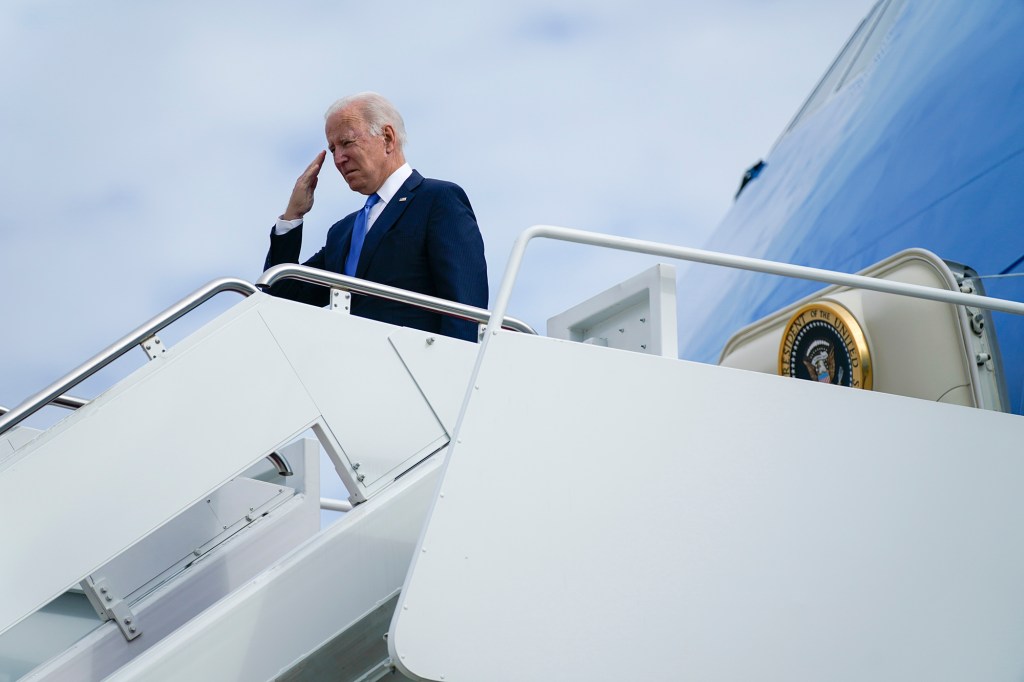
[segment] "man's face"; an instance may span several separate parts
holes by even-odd
[[[380,136],[371,135],[369,127],[363,120],[358,108],[353,106],[335,112],[326,121],[325,131],[329,151],[333,156],[335,166],[342,175],[351,189],[364,195],[371,195],[380,188],[392,171],[388,152],[394,148],[394,133],[388,125]]]

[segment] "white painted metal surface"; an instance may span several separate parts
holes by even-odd
[[[676,277],[674,265],[659,264],[549,319],[547,326],[548,336],[587,343],[595,345],[675,358],[678,354],[677,332]]]
[[[387,487],[400,473],[448,442],[448,435],[388,339],[395,327],[255,294],[0,462],[0,499],[21,514],[22,524],[0,524],[0,547],[19,560],[0,562],[0,583],[19,586],[0,602],[0,633],[45,604],[252,464],[311,426],[320,435],[357,501]],[[469,366],[477,346],[447,339],[438,341],[464,346],[459,363]],[[446,389],[460,396],[465,388],[459,383]]]
[[[220,485],[235,476],[318,417],[314,406],[255,308],[264,297],[249,298],[167,354],[142,367],[121,383],[24,446],[0,465],[0,498],[21,514],[23,523],[0,525],[0,546],[23,560],[0,563],[0,583],[19,586],[0,602],[0,632],[23,618]]]
[[[478,346],[439,335],[425,335],[412,329],[397,329],[389,337],[389,341],[448,435],[454,433],[454,429],[465,392],[470,380]]]
[[[28,427],[18,426],[0,436],[0,468],[3,464],[3,460],[10,456],[19,448],[32,439],[39,435],[42,431]]]
[[[226,598],[108,678],[108,682],[200,680],[248,682],[273,679],[335,635],[347,629],[401,587],[438,480],[441,458],[437,455],[413,470],[384,492],[362,504],[261,575]]]
[[[76,592],[69,592],[62,595],[0,637],[0,682],[9,682],[22,679],[39,665],[72,646],[102,625],[93,608],[84,594]],[[110,630],[124,642],[124,637],[111,623]]]
[[[353,506],[350,502],[331,498],[322,498],[320,500],[320,506],[321,510],[341,512],[347,512],[352,510]]]
[[[1019,635],[1024,629],[1024,548],[1017,522],[1024,513],[1021,417],[501,332],[491,337],[424,533],[391,630],[390,648],[404,674],[431,680],[640,679],[1019,680],[1024,661]]]
[[[330,452],[355,501],[364,499],[388,485],[398,473],[446,444],[449,437],[387,338],[398,330],[393,326],[344,314],[326,314],[304,306],[317,314],[309,315],[298,306],[288,302],[275,301],[280,305],[262,307],[261,314],[273,330],[274,338],[302,380],[305,391],[323,420]],[[476,345],[445,338],[443,342],[463,347],[462,364],[469,368],[475,356]],[[430,334],[408,329],[409,334],[425,339]],[[465,384],[449,389],[460,395]]]
[[[156,583],[182,570],[187,565],[207,553],[250,524],[251,520],[271,511],[292,498],[295,491],[290,487],[242,477],[230,481],[164,525],[157,531],[140,540],[89,576],[95,581],[103,581],[114,594],[133,601],[155,587]]]
[[[98,575],[132,575],[126,564],[138,572],[149,566],[162,579],[130,603],[136,622],[143,634],[130,642],[109,622],[93,629],[79,641],[55,642],[54,623],[38,619],[39,614],[34,614],[0,638],[0,646],[18,646],[10,637],[20,632],[38,646],[50,645],[51,658],[26,676],[24,682],[78,682],[103,679],[239,586],[246,583],[319,529],[317,501],[319,446],[306,438],[280,450],[292,463],[296,475],[289,479],[301,491],[284,503],[206,551],[188,567],[177,566],[174,575],[167,575],[158,564],[131,556],[136,547],[98,571]],[[174,536],[180,534],[170,527],[177,519],[145,539],[152,549],[167,532]],[[204,511],[205,500],[196,506]]]

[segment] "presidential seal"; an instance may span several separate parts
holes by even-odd
[[[872,381],[869,350],[863,333],[855,317],[839,303],[820,301],[802,307],[792,316],[784,329],[779,351],[779,374],[824,383],[871,389]]]

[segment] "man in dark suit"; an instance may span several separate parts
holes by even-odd
[[[469,199],[459,185],[423,177],[406,163],[403,150],[406,139],[403,118],[387,100],[376,93],[360,93],[335,102],[327,111],[325,129],[328,151],[322,151],[297,180],[287,207],[271,231],[271,243],[264,269],[283,263],[297,263],[301,246],[303,216],[311,209],[319,172],[329,150],[335,165],[351,189],[367,197],[365,208],[344,218],[330,227],[325,246],[303,264],[482,308],[488,305],[488,287],[483,242]],[[477,340],[476,324],[389,300],[353,294],[351,314],[473,341]],[[327,305],[330,291],[325,287],[287,280],[276,284],[269,293],[318,306]]]

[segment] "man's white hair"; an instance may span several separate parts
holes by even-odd
[[[390,124],[395,131],[400,149],[404,149],[407,139],[404,122],[399,112],[386,98],[377,93],[368,91],[359,93],[342,98],[333,103],[327,110],[325,114],[325,120],[338,111],[353,105],[358,105],[363,119],[367,124],[372,135],[377,136],[381,135],[385,125]]]

